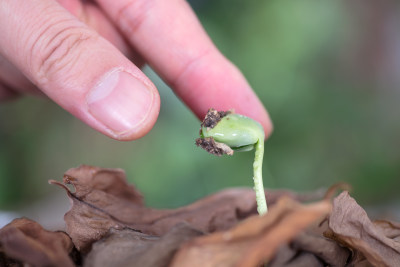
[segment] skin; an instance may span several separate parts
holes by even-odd
[[[160,99],[156,87],[140,69],[145,63],[150,65],[174,91],[177,96],[191,109],[198,118],[202,119],[210,107],[220,110],[234,109],[238,113],[248,116],[256,120],[263,126],[266,137],[271,133],[272,125],[266,110],[238,69],[221,54],[207,35],[187,2],[182,0],[98,0],[94,1],[66,0],[1,0],[0,5],[0,100],[12,98],[21,94],[32,93],[47,96],[69,112],[99,132],[118,140],[135,140],[147,134],[153,126],[158,116],[160,105]],[[113,87],[113,91],[106,90]]]

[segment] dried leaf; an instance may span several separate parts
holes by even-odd
[[[318,261],[316,266],[333,266],[331,267],[340,266],[345,266],[350,256],[350,250],[341,246],[336,242],[323,236],[323,232],[328,229],[328,222],[326,218],[321,222],[317,222],[308,227],[305,231],[303,231],[294,238],[289,245],[285,245],[280,248],[268,266],[270,267],[291,266],[301,266],[304,259],[308,259],[309,257],[301,256],[306,253],[314,255]]]
[[[268,263],[268,267],[303,267],[301,266],[308,267],[322,267],[326,265],[317,258],[314,254],[302,251],[297,251],[289,245],[283,245],[277,251],[274,258]]]
[[[295,258],[298,253],[295,249],[291,248],[292,247],[288,244],[284,244],[278,248],[274,256],[268,263],[268,267],[280,267],[284,266],[290,262],[291,260]]]
[[[332,267],[337,266],[345,266],[346,263],[350,255],[350,251],[342,247],[335,242],[322,236],[314,235],[306,232],[302,232],[292,241],[292,247],[297,251],[305,251],[311,253],[316,256],[327,265]]]
[[[400,266],[400,243],[397,238],[399,235],[399,229],[398,224],[383,222],[372,223],[365,212],[347,192],[344,192],[334,199],[332,213],[329,218],[329,226],[331,230],[326,232],[325,235],[351,248],[354,252],[352,264],[363,262],[362,254],[373,266]],[[359,251],[362,255],[358,255]]]
[[[111,266],[120,267],[124,266],[153,267],[157,267],[168,266],[170,261],[183,242],[189,240],[202,234],[202,233],[192,228],[186,224],[181,224],[176,226],[169,232],[162,237],[153,236],[133,231],[129,229],[118,230],[110,228],[110,232],[102,239],[94,244],[93,248],[86,258],[85,267],[100,266]]]
[[[92,243],[106,234],[110,228],[122,229],[128,228],[152,235],[161,236],[168,232],[175,225],[182,222],[186,222],[203,232],[211,232],[228,229],[244,218],[256,213],[256,206],[254,190],[248,189],[229,189],[202,199],[188,206],[172,210],[158,210],[145,207],[140,193],[132,186],[127,184],[124,172],[119,169],[104,169],[84,165],[77,168],[68,170],[63,178],[64,185],[54,180],[49,182],[65,188],[73,204],[71,210],[65,214],[66,229],[78,249],[83,252],[88,252]],[[286,195],[296,198],[309,199],[308,195],[297,195],[289,191],[279,191],[267,193],[267,199],[272,205],[279,196]],[[64,184],[73,184],[76,192],[71,192]]]
[[[73,245],[70,238],[63,232],[51,232],[44,229],[37,223],[31,220],[24,218],[16,219],[9,224],[0,229],[0,250],[9,260],[37,266],[64,266],[66,267],[75,266],[69,256],[73,248]]]
[[[295,258],[291,261],[287,263],[284,265],[282,266],[289,267],[323,267],[325,266],[314,254],[305,252],[300,252],[302,253],[297,254]]]
[[[380,229],[385,236],[398,242],[400,242],[400,223],[398,222],[389,221],[385,220],[377,220],[373,222],[376,227]]]
[[[84,263],[84,267],[101,266],[124,266],[128,264],[130,256],[133,255],[137,256],[144,252],[149,246],[149,245],[159,241],[160,237],[144,234],[127,228],[119,230],[112,227],[109,232],[100,240],[94,243],[90,252],[87,256]]]
[[[257,266],[262,263],[270,260],[281,245],[287,243],[306,227],[329,213],[332,205],[327,201],[322,201],[314,204],[302,205],[288,198],[282,198],[277,204],[270,209],[269,213],[264,216],[252,216],[231,229],[227,231],[214,233],[208,236],[200,237],[193,240],[186,244],[175,256],[172,263],[172,267],[191,266],[239,266],[248,267]]]

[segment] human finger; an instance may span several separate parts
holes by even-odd
[[[3,35],[0,39],[0,53],[19,69],[34,84],[48,96],[65,109],[95,129],[111,137],[121,140],[130,140],[138,138],[144,135],[151,129],[155,122],[159,111],[159,96],[155,87],[149,79],[116,48],[86,25],[78,20],[71,14],[56,2],[52,0],[2,0],[0,4],[0,31]]]
[[[113,21],[122,31],[131,43],[145,59],[173,89],[176,93],[199,118],[203,118],[207,111],[211,107],[221,110],[233,109],[237,112],[256,119],[263,125],[266,135],[269,135],[272,129],[272,124],[265,108],[239,70],[219,52],[206,33],[187,2],[183,0],[121,0],[117,1],[107,0],[96,0]]]
[[[129,59],[134,62],[136,66],[140,67],[144,65],[144,60],[138,52],[131,46],[129,44],[119,30],[100,8],[97,4],[91,1],[71,0],[56,0],[72,14],[87,25],[92,28],[116,47]]]

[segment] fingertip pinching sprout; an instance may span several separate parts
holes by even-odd
[[[262,166],[264,150],[264,140],[265,136],[263,128],[259,123],[252,119],[242,115],[234,113],[233,111],[217,111],[213,109],[210,109],[207,114],[201,125],[200,134],[200,138],[196,139],[196,145],[204,149],[208,152],[215,155],[220,156],[225,154],[229,155],[233,155],[234,151],[241,152],[255,149],[255,156],[253,166],[254,178],[254,189],[256,194],[257,210],[260,215],[267,213],[267,207],[264,190],[262,176]]]

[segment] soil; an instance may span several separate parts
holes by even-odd
[[[215,140],[211,137],[207,137],[209,138],[197,138],[195,144],[200,147],[207,151],[207,152],[217,156],[221,156],[225,154],[229,155],[233,155],[234,152],[229,146],[222,143],[215,142]]]
[[[233,113],[233,111],[216,111],[216,110],[212,108],[210,109],[209,109],[202,123],[201,122],[201,127],[214,128],[221,119],[229,114]]]
[[[211,136],[206,138],[198,138],[195,143],[197,146],[202,148],[207,151],[207,152],[217,156],[221,156],[225,154],[229,155],[233,155],[234,151],[226,144],[216,142]],[[200,135],[202,137],[202,127],[210,128],[214,128],[218,123],[221,119],[229,114],[233,113],[233,111],[217,111],[211,107],[208,111],[204,119],[201,124]]]

